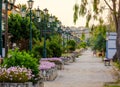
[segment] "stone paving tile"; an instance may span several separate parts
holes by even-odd
[[[82,56],[79,57],[75,63],[72,63],[68,65],[65,65],[65,69],[63,70],[58,71],[58,78],[57,76],[56,80],[52,81],[48,81],[47,83],[47,81],[43,84],[45,84],[45,87],[103,87],[105,81],[106,82],[114,82],[115,80],[114,76],[112,72],[113,72],[113,70],[112,66],[104,66],[104,63],[103,63],[101,58],[97,58],[94,56],[92,56],[92,52],[88,50],[89,51],[85,51]]]

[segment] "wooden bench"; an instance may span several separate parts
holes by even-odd
[[[110,63],[111,59],[105,58],[104,57],[104,62],[105,66],[110,66]]]

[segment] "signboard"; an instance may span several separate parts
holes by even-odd
[[[110,32],[107,39],[106,44],[106,58],[111,59],[112,59],[116,52],[116,33],[112,32]]]

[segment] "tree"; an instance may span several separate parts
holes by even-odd
[[[53,57],[60,57],[61,56],[63,51],[62,50],[61,37],[58,36],[60,35],[54,35],[56,36],[51,36],[51,39],[46,39],[46,46],[47,56],[48,58]],[[42,37],[41,41],[36,40],[34,41],[35,43],[33,47],[32,52],[34,55],[34,57],[38,59],[39,60],[41,58],[43,58],[43,52],[44,46],[43,48],[44,44],[43,46],[44,42],[44,40]]]
[[[81,37],[80,38],[81,41],[85,41],[85,33],[82,33]]]
[[[23,18],[18,14],[11,14],[8,20],[9,32],[12,36],[11,38],[11,42],[13,43],[17,43],[17,45],[21,50],[26,49],[28,49],[29,35],[30,37],[29,33],[29,29],[30,21],[29,17]],[[36,28],[32,22],[32,28],[33,38],[37,39],[39,35],[39,32]],[[24,46],[26,47],[23,47]]]
[[[108,25],[107,28],[110,29],[106,31],[111,32],[116,32],[114,18],[113,20],[112,13],[109,12],[107,18],[108,22],[107,20],[108,23]]]
[[[93,50],[97,50],[101,52],[101,51],[104,52],[105,52],[106,48],[105,44],[106,46],[106,26],[100,25],[99,26],[95,26],[93,30],[92,29],[92,34],[90,39],[91,43],[91,46]]]
[[[80,48],[84,48],[85,49],[87,45],[85,38],[85,33],[83,32],[80,37],[80,42],[79,46]]]
[[[116,52],[119,63],[120,63],[120,42],[119,44],[120,40],[120,0],[92,0],[92,3],[91,0],[81,0],[80,6],[80,8],[78,3],[75,4],[74,9],[74,20],[75,24],[78,18],[78,14],[81,16],[86,16],[87,21],[86,25],[89,26],[90,19],[99,20],[100,24],[101,22],[105,22],[103,20],[102,14],[104,14],[104,11],[107,9],[111,12],[114,20],[116,32],[117,34],[116,42],[116,46],[117,52]]]
[[[69,40],[67,43],[68,50],[71,52],[71,51],[75,51],[77,43],[76,45],[76,42],[73,40]]]
[[[19,4],[16,6],[20,9],[21,13],[22,11],[27,12],[27,8],[26,4]]]
[[[60,57],[62,54],[62,46],[61,37],[58,35],[53,35],[55,36],[51,36],[51,40],[49,41],[49,45],[48,45],[50,50],[51,50],[53,55],[51,56],[54,57]]]

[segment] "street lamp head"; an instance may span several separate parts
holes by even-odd
[[[40,12],[39,5],[36,11],[36,17],[39,18],[40,16]]]
[[[49,18],[49,22],[55,22],[55,17],[51,15]]]
[[[55,22],[55,16],[52,16],[52,21]]]
[[[40,12],[39,5],[36,11],[36,15],[38,22],[41,22],[40,13]]]
[[[58,22],[57,25],[58,29],[61,25],[61,22]]]
[[[49,22],[55,22],[55,17],[51,15],[49,18]]]
[[[47,27],[50,28],[50,23],[49,24],[48,22]]]
[[[44,14],[47,15],[48,13],[48,9],[46,7],[44,10]]]
[[[53,19],[52,14],[49,18],[49,22],[53,22],[52,17]]]
[[[58,31],[58,28],[55,27],[55,29],[54,27],[55,31]]]
[[[34,1],[33,0],[29,0],[28,3],[29,10],[30,9],[32,9]]]

